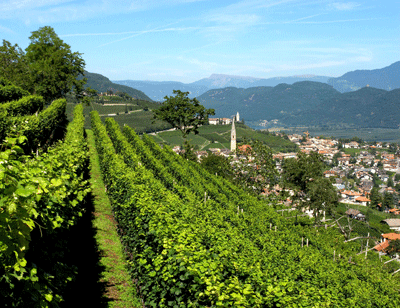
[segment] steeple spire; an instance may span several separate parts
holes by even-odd
[[[234,152],[236,151],[236,134],[235,123],[234,125],[235,121],[235,117],[234,116],[232,120],[231,137],[231,151]]]

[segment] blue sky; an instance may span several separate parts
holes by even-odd
[[[381,68],[400,60],[400,1],[375,1],[275,0],[268,1],[252,0],[241,1],[193,0],[78,0],[0,0],[0,33],[2,38],[25,49],[28,45],[30,33],[44,26],[52,26],[58,35],[75,51],[82,53],[88,71],[102,74],[113,80],[125,79],[192,82],[215,73],[263,78],[309,74],[332,76],[339,76],[351,70]]]

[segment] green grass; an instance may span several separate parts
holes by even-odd
[[[358,149],[348,148],[344,148],[343,150],[345,154],[351,154],[349,155],[354,156],[358,154],[362,151],[364,150],[362,149]]]
[[[102,253],[100,262],[104,269],[101,280],[107,284],[105,295],[111,300],[108,303],[109,307],[142,307],[141,302],[136,293],[136,289],[126,268],[126,261],[123,253],[123,249],[116,228],[116,223],[114,220],[109,200],[105,192],[104,184],[102,180],[98,157],[95,147],[93,133],[91,130],[87,130],[88,140],[90,152],[91,166],[91,186],[94,197],[94,220],[93,225],[97,232],[95,237],[99,247],[99,249]]]
[[[199,135],[190,134],[188,138],[193,146],[194,145],[197,149],[204,150],[211,148],[230,148],[231,125],[206,125],[199,128]],[[297,151],[296,145],[288,140],[271,134],[255,130],[241,124],[236,125],[237,139],[238,143],[252,139],[259,140],[270,146],[274,152],[293,152]],[[157,134],[157,137],[153,136],[153,137],[157,143],[165,143],[171,146],[183,146],[183,139],[179,131],[173,131],[169,132],[162,132]]]
[[[391,218],[391,214],[379,211],[365,206],[352,204],[348,204],[340,203],[335,210],[339,215],[344,215],[347,210],[351,208],[358,210],[363,214],[367,216],[367,220],[369,225],[363,222],[354,221],[354,228],[356,232],[363,235],[367,235],[368,232],[373,236],[379,238],[382,233],[392,232],[386,224],[382,224],[381,221],[388,218]]]

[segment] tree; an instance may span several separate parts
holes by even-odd
[[[270,148],[259,140],[245,141],[248,146],[245,150],[241,151],[240,146],[237,152],[239,161],[234,167],[236,171],[236,181],[244,187],[249,188],[258,194],[264,192],[264,189],[274,185],[277,181],[277,173],[275,161],[273,159],[272,152]]]
[[[198,134],[198,127],[207,123],[208,123],[208,116],[216,114],[215,113],[214,109],[205,109],[196,98],[190,99],[188,96],[189,92],[183,92],[179,90],[173,90],[174,96],[164,96],[165,101],[164,101],[159,109],[154,110],[154,119],[162,120],[167,122],[177,129],[181,131],[183,138],[186,138],[189,133],[193,131],[196,134]]]
[[[13,84],[18,87],[28,90],[31,83],[30,79],[31,75],[29,71],[29,66],[26,57],[25,53],[17,44],[13,45],[9,42],[3,39],[3,43],[0,47],[0,76],[7,79]]]
[[[320,219],[321,211],[326,211],[330,212],[333,207],[338,203],[338,194],[330,181],[323,177],[324,164],[322,155],[321,155],[316,152],[312,152],[308,155],[302,152],[297,152],[297,159],[286,159],[283,165],[282,179],[283,185],[291,189],[295,192],[294,201],[297,201],[301,208],[308,208],[313,211],[313,214],[315,218],[315,224]]]
[[[33,32],[29,38],[31,42],[26,51],[26,56],[29,66],[31,77],[31,90],[36,94],[43,96],[47,102],[51,102],[52,100],[64,97],[69,92],[73,89],[77,98],[82,98],[83,86],[86,82],[85,78],[77,81],[77,77],[84,74],[84,69],[85,63],[81,56],[83,54],[76,52],[72,52],[69,45],[65,43],[58,37],[53,28],[47,26]]]
[[[388,250],[386,250],[389,255],[392,255],[400,253],[400,240],[396,239],[397,240],[391,240],[387,249]]]
[[[394,203],[393,197],[392,193],[386,192],[385,193],[383,199],[383,203],[382,205],[383,209],[388,209],[393,207]]]
[[[373,187],[370,194],[370,198],[371,202],[370,203],[370,207],[375,208],[379,207],[378,206],[378,204],[382,203],[382,198],[377,187]]]
[[[208,156],[202,158],[201,161],[201,165],[207,170],[211,173],[213,174],[217,173],[217,175],[221,176],[227,179],[232,181],[234,176],[234,172],[232,167],[228,158],[222,155],[208,154]]]
[[[391,177],[389,177],[387,182],[387,186],[389,187],[393,187],[394,185],[393,181]]]

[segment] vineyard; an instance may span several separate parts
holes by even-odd
[[[128,270],[145,307],[397,307],[400,300],[397,276],[391,275],[397,268],[394,263],[384,263],[377,253],[360,254],[360,244],[355,241],[345,243],[343,235],[334,227],[315,228],[309,219],[292,212],[288,215],[278,211],[283,207],[273,199],[261,199],[244,191],[225,179],[210,174],[198,164],[175,154],[168,146],[160,147],[152,137],[145,135],[141,137],[129,126],[122,127],[112,118],[107,118],[104,125],[97,111],[92,111],[90,116],[102,173],[127,260]],[[67,125],[65,99],[54,100],[48,107],[40,97],[12,90],[6,90],[12,101],[4,101],[0,106],[3,140],[1,154],[2,193],[0,219],[1,262],[0,291],[6,307],[18,306],[59,307],[68,286],[77,274],[74,266],[68,263],[61,248],[71,229],[85,212],[85,199],[89,192],[88,179],[88,154],[85,136],[83,106],[75,105],[73,120]]]
[[[342,235],[334,228],[314,228],[307,218],[288,219],[275,212],[279,205],[273,200],[261,200],[241,190],[226,180],[209,174],[197,164],[183,159],[166,146],[162,149],[148,136],[139,137],[131,127],[124,126],[122,131],[117,123],[111,118],[106,119],[104,126],[97,112],[91,112],[91,119],[104,180],[128,259],[129,269],[146,307],[363,307],[396,307],[400,301],[396,276],[390,275],[392,268],[382,263],[377,254],[357,255],[361,247],[353,242],[345,243]]]
[[[69,233],[65,231],[75,225],[84,212],[84,200],[89,190],[87,183],[88,157],[83,125],[84,121],[81,104],[75,107],[74,120],[67,126],[65,109],[67,102],[63,99],[56,100],[46,107],[41,96],[29,95],[17,87],[3,84],[0,88],[1,102],[0,106],[1,120],[0,133],[2,142],[0,156],[1,191],[0,212],[0,286],[1,302],[4,307],[25,306],[37,306],[46,307],[51,303],[55,305],[61,301],[61,294],[68,281],[72,280],[74,270],[68,263],[64,263],[62,246]]]

